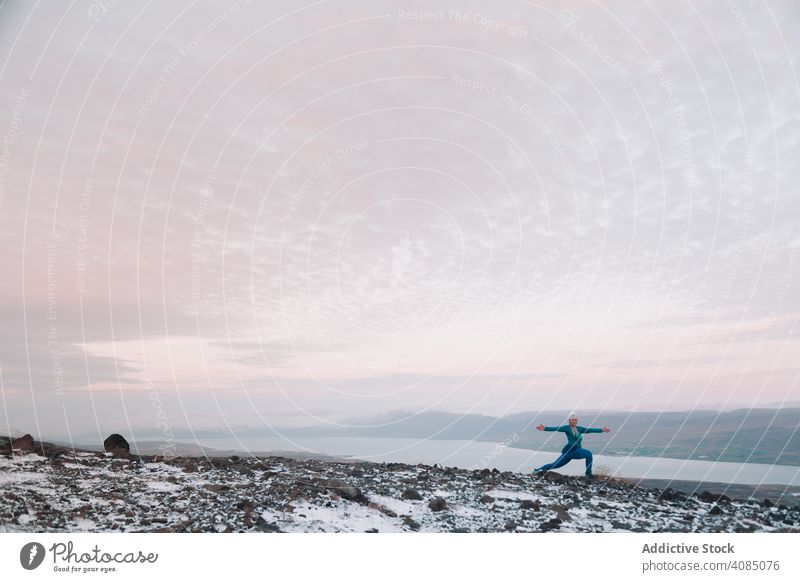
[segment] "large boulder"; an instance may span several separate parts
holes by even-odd
[[[120,457],[125,458],[129,456],[130,450],[129,444],[125,438],[118,434],[114,433],[105,439],[104,443],[104,450],[107,452],[113,453],[115,457]]]
[[[13,450],[18,451],[34,451],[34,440],[30,434],[26,434],[17,438],[16,438],[11,441],[11,446]]]

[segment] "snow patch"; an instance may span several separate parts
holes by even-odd
[[[26,472],[14,472],[12,473],[0,473],[0,485],[10,483],[10,484],[26,482],[45,481],[46,479],[45,475],[40,473]]]
[[[74,531],[96,531],[96,525],[94,521],[90,519],[84,518],[79,518],[75,520]]]
[[[167,492],[176,492],[180,490],[181,486],[173,483],[161,481],[152,481],[147,484],[150,489],[154,491]]]
[[[330,532],[363,532],[370,529],[377,529],[381,532],[401,532],[405,531],[401,526],[402,520],[398,518],[389,518],[378,511],[354,503],[344,502],[331,507],[318,506],[309,504],[297,506],[291,515],[293,519],[292,523],[286,525],[286,530]]]
[[[536,501],[537,500],[541,500],[541,496],[531,493],[523,491],[517,491],[501,489],[494,489],[486,492],[488,495],[497,499],[526,500]]]

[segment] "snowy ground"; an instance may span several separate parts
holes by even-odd
[[[537,478],[512,472],[477,471],[395,463],[356,463],[314,459],[260,458],[232,458],[118,459],[97,452],[50,458],[37,455],[0,456],[0,531],[62,532],[69,531],[268,532],[544,532],[610,532],[615,531],[664,532],[800,531],[800,510],[758,501],[717,499],[714,495],[693,495],[632,487],[625,483],[600,479],[592,481],[552,474]]]

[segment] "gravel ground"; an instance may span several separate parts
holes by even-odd
[[[387,463],[358,463],[316,459],[264,458],[141,457],[117,458],[108,453],[78,452],[45,457],[34,453],[0,456],[0,531],[59,532],[92,531],[202,532],[574,532],[773,532],[800,531],[800,510],[762,500],[735,500],[705,492],[696,495],[633,486],[624,482],[599,478],[591,481],[550,473],[536,478],[518,473]]]

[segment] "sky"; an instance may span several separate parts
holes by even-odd
[[[392,411],[444,411],[498,415],[540,410],[671,410],[797,405],[800,297],[796,276],[800,251],[800,41],[796,33],[800,10],[797,2],[527,2],[389,2],[372,0],[297,2],[6,2],[0,5],[0,224],[3,275],[0,281],[0,427],[59,437],[152,429],[339,424]]]

